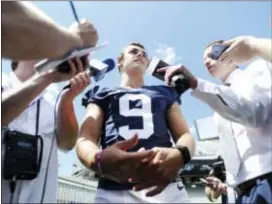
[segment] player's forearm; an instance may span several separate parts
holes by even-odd
[[[97,166],[95,162],[95,157],[99,149],[98,145],[84,138],[79,138],[77,141],[76,149],[78,158],[84,165],[86,167],[89,169],[93,170],[94,172],[98,172],[98,170]]]
[[[34,77],[27,81],[22,84],[22,86],[7,91],[2,94],[2,103],[1,101],[2,109],[2,119],[1,126],[5,126],[7,125],[24,111],[30,103],[36,97],[51,83],[50,79],[45,76],[39,76],[35,75]]]
[[[11,58],[15,60],[24,60],[33,59],[52,58],[62,56],[73,48],[82,46],[81,40],[78,36],[74,35],[65,28],[58,25],[44,13],[31,3],[15,1],[16,2],[2,2],[2,47],[2,54],[4,57]]]
[[[260,57],[267,61],[272,62],[272,41],[271,39],[259,38],[254,38],[253,46],[254,46],[257,58],[258,57]]]
[[[57,137],[58,147],[63,150],[66,151],[70,151],[75,146],[77,137],[79,132],[78,122],[75,113],[74,109],[73,100],[69,99],[64,96],[62,96],[58,105],[57,124]]]
[[[186,133],[184,134],[177,140],[176,144],[177,146],[181,145],[182,146],[186,146],[189,150],[191,157],[192,158],[194,156],[196,147],[195,139],[193,137],[190,133]]]

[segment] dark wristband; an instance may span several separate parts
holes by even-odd
[[[180,151],[181,154],[183,158],[183,162],[185,166],[187,164],[191,161],[191,157],[188,147],[179,145],[180,146],[175,146],[174,148]]]
[[[98,172],[95,173],[97,173],[101,176],[103,174],[101,165],[102,151],[101,149],[100,151],[96,153],[95,158],[95,162]]]

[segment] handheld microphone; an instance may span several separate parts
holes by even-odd
[[[170,66],[170,65],[162,60],[155,56],[151,60],[146,71],[149,75],[151,75],[162,81],[164,81],[164,77],[165,73],[163,72],[157,72],[158,69],[165,67]],[[180,95],[190,88],[189,80],[183,75],[180,73],[176,73],[171,79],[171,84],[176,90]]]
[[[89,66],[88,68],[90,77],[93,77],[96,82],[100,81],[101,80],[105,77],[105,74],[111,71],[115,68],[115,63],[113,59],[109,58],[101,62],[101,61],[95,59],[91,59],[89,62]],[[63,89],[70,88],[71,86],[69,83],[68,85],[63,88]]]
[[[109,58],[101,62],[101,61],[95,59],[91,59],[89,63],[89,68],[88,68],[90,71],[90,76],[92,76],[96,82],[97,82],[103,79],[106,73],[107,73],[111,71],[115,68],[115,63],[113,59]]]

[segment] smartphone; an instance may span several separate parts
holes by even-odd
[[[169,66],[170,65],[157,57],[155,55],[151,60],[146,70],[146,73],[157,78],[158,79],[164,81],[164,78],[165,72],[157,72],[158,69]]]
[[[220,57],[225,50],[228,49],[229,46],[221,44],[214,44],[216,45],[212,45],[211,52],[211,59],[216,60]]]

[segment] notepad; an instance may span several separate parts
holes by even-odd
[[[105,47],[108,43],[109,42],[105,42],[100,45],[94,47],[90,47],[80,48],[72,51],[63,56],[63,57],[55,59],[45,59],[37,63],[35,66],[36,71],[40,73],[43,72],[45,72],[53,68],[54,67],[56,67],[62,63],[70,59],[77,57],[82,57],[89,54],[101,49]]]

